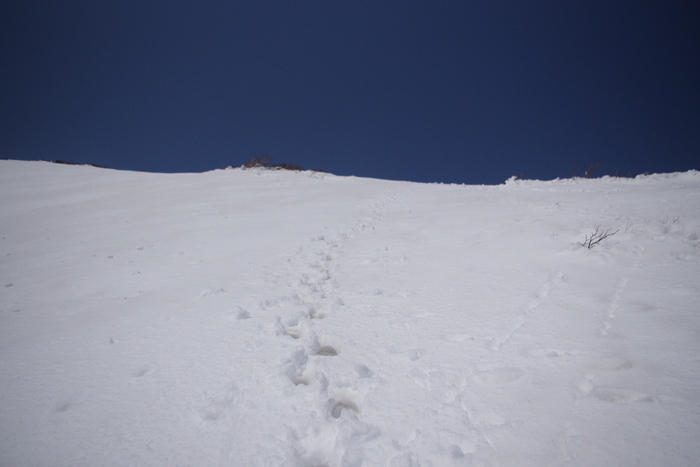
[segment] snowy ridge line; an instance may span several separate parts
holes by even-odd
[[[662,181],[695,182],[700,178],[700,171],[696,170],[691,170],[684,172],[655,173],[647,174],[640,174],[633,177],[622,177],[606,175],[598,178],[572,177],[570,178],[558,178],[551,180],[523,179],[513,176],[508,179],[500,186],[511,187],[525,187],[530,188],[542,186],[582,185],[589,184],[593,185],[601,183],[605,184],[628,185],[650,184]]]

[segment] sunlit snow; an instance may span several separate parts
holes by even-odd
[[[230,169],[198,174],[153,174],[34,162],[0,161],[0,466],[550,466],[697,465],[700,448],[700,172],[584,180],[510,181],[498,186],[459,186],[375,180],[308,172]],[[589,248],[579,245],[598,228],[615,233]]]

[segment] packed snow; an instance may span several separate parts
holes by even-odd
[[[616,178],[527,181],[512,179],[497,187],[426,184],[333,176],[325,173],[230,169],[197,174],[150,174],[36,162],[0,161],[0,466],[554,466],[697,465],[700,452],[700,172]],[[610,234],[589,248],[581,245],[596,231]]]

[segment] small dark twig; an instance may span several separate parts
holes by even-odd
[[[600,229],[600,226],[596,226],[594,231],[591,235],[587,235],[584,241],[579,243],[580,245],[585,247],[591,249],[598,244],[603,240],[608,237],[616,234],[620,230],[611,231],[612,229],[610,228],[604,231]]]
[[[596,163],[592,165],[585,171],[584,176],[586,178],[592,178],[592,174],[594,170],[598,168],[600,165],[600,163]]]

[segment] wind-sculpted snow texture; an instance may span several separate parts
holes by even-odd
[[[198,174],[149,174],[32,162],[0,161],[0,465],[65,466],[485,466],[698,465],[700,447],[700,173],[645,175],[632,179],[511,181],[499,186],[445,186],[341,177],[317,173],[235,169]],[[579,244],[598,227],[619,231],[589,250]]]

